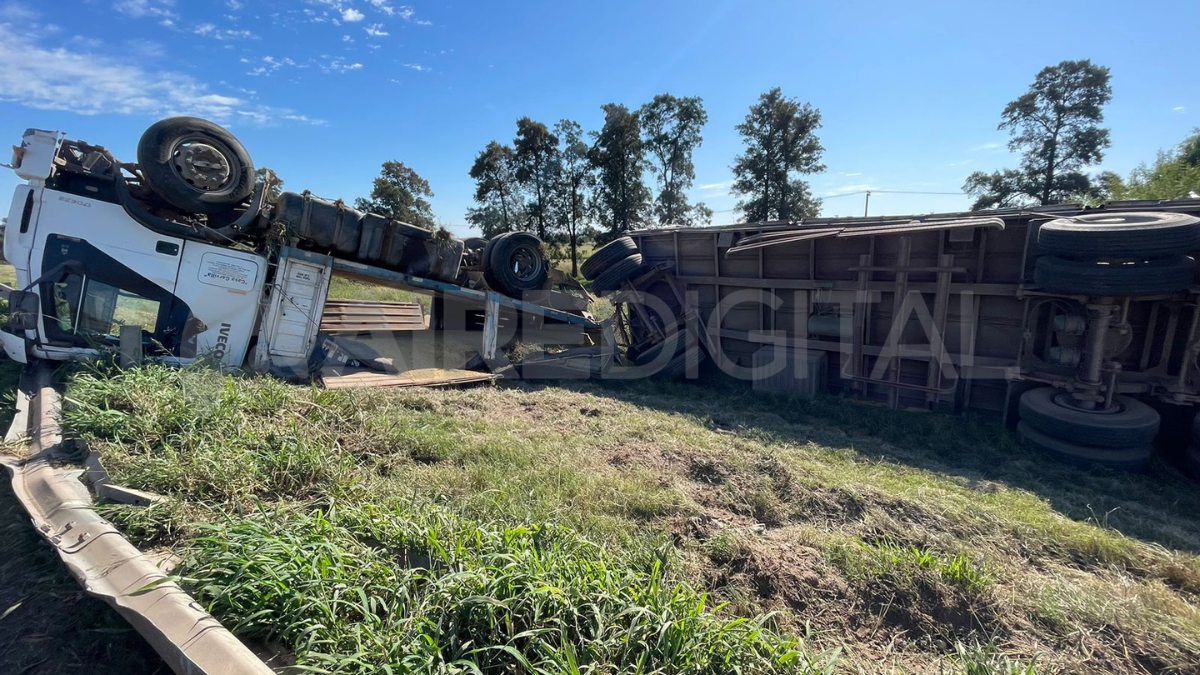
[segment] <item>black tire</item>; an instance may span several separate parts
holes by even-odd
[[[621,260],[604,270],[592,283],[593,290],[601,296],[620,288],[625,281],[643,272],[645,268],[641,254],[636,253]]]
[[[490,262],[490,255],[496,243],[501,239],[513,233],[502,233],[489,239],[480,256],[480,260],[483,270],[483,278],[488,287],[499,292],[499,287],[498,282],[492,273]]]
[[[1142,471],[1147,467],[1153,455],[1154,449],[1152,445],[1126,448],[1098,448],[1069,442],[1050,436],[1032,428],[1027,422],[1022,421],[1017,424],[1017,432],[1025,441],[1064,462],[1086,466],[1098,465],[1122,471]]]
[[[1038,246],[1043,253],[1078,259],[1144,259],[1171,256],[1200,250],[1200,219],[1179,213],[1131,212],[1127,213],[1095,213],[1053,220],[1042,225],[1038,232]]]
[[[516,232],[503,235],[489,242],[490,249],[484,259],[485,279],[494,290],[515,297],[527,292],[541,289],[547,281],[549,264],[541,250],[542,241],[529,232]],[[491,280],[486,276],[490,269]]]
[[[214,123],[194,117],[175,117],[162,120],[149,127],[140,139],[137,150],[137,159],[147,186],[167,203],[184,210],[209,214],[226,212],[249,197],[254,188],[254,167],[247,151],[231,133]]]
[[[1045,290],[1062,293],[1095,296],[1142,296],[1171,294],[1186,289],[1192,284],[1196,269],[1196,260],[1184,254],[1170,257],[1132,262],[1076,260],[1051,256],[1040,256],[1035,263],[1035,282]]]
[[[587,260],[582,263],[580,270],[585,279],[589,281],[595,281],[600,274],[618,262],[638,252],[637,245],[631,237],[623,236],[596,250]]]
[[[1089,411],[1071,407],[1068,402],[1070,393],[1051,387],[1042,387],[1025,392],[1019,399],[1019,419],[1039,432],[1058,438],[1089,446],[1109,448],[1128,448],[1152,443],[1160,427],[1160,415],[1151,407],[1135,399],[1125,396],[1114,396],[1114,408],[1109,411]]]

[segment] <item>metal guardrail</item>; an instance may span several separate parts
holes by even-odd
[[[54,386],[52,368],[47,362],[32,360],[22,376],[17,398],[17,412],[5,441],[12,442],[27,438],[27,459],[0,455],[0,461],[12,476],[13,491],[41,536],[54,547],[70,572],[88,594],[100,598],[115,609],[145,638],[175,673],[194,675],[270,674],[274,672],[172,580],[153,559],[137,549],[93,509],[92,496],[80,479],[86,469],[68,463],[60,449],[60,395]]]

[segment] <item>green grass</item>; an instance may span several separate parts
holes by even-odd
[[[358,300],[382,302],[396,302],[419,303],[423,305],[427,314],[431,301],[430,296],[387,286],[361,282],[341,277],[334,277],[331,281],[328,298],[338,300]]]
[[[148,509],[110,506],[106,512],[143,546],[170,546],[184,555],[187,583],[215,615],[244,635],[283,643],[316,670],[423,672],[478,666],[485,672],[571,672],[570,658],[582,672],[625,672],[634,651],[647,656],[641,672],[729,672],[725,659],[747,672],[802,671],[834,663],[839,670],[996,673],[1044,671],[1191,672],[1200,667],[1200,525],[1198,492],[1172,469],[1158,465],[1146,477],[1081,470],[1049,462],[1021,446],[992,420],[892,413],[829,398],[810,402],[762,396],[715,380],[701,385],[662,382],[523,384],[455,390],[329,391],[270,380],[148,366],[135,371],[78,373],[68,387],[67,430],[101,450],[107,468],[124,484],[169,495],[168,503]],[[636,649],[617,633],[643,640]]]
[[[15,268],[10,264],[4,261],[0,260],[0,283],[14,288],[16,285],[16,277]]]

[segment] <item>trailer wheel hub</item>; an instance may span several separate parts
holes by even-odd
[[[220,150],[211,145],[193,142],[181,145],[175,152],[173,165],[184,181],[202,190],[214,190],[223,187],[231,177],[230,162]]]

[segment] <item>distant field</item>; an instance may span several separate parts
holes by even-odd
[[[0,260],[0,283],[11,287],[15,286],[16,282],[15,268],[10,264]]]

